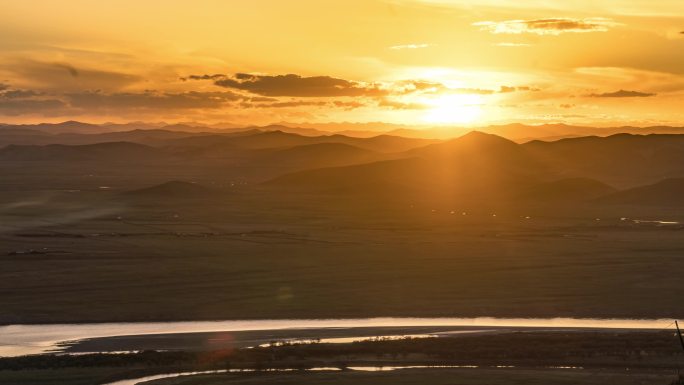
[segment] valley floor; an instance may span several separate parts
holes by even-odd
[[[479,211],[422,204],[354,204],[313,197],[291,201],[237,195],[228,197],[222,206],[198,202],[175,205],[108,207],[103,199],[57,200],[46,206],[18,208],[2,215],[0,242],[0,324],[284,318],[355,318],[376,316],[531,317],[669,318],[684,317],[682,277],[684,273],[684,241],[682,226],[654,222],[634,223],[634,219],[680,221],[675,211],[560,209],[553,213],[545,209],[520,207]]]

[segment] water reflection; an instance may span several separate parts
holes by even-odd
[[[59,344],[64,342],[105,337],[160,334],[187,333],[303,329],[382,327],[515,327],[548,328],[600,328],[623,329],[660,329],[671,323],[671,320],[589,319],[560,318],[542,319],[479,317],[481,318],[385,318],[294,320],[243,320],[221,321],[131,323],[71,324],[43,325],[18,325],[0,326],[0,356],[13,356],[46,353],[59,348]],[[350,330],[352,336],[357,334]]]
[[[293,369],[289,368],[273,369],[262,369],[257,372],[261,373],[307,372],[335,372],[345,370],[368,372],[381,372],[416,369],[478,369],[482,366],[471,365],[399,365],[397,366],[353,366],[341,368],[335,367],[317,367],[306,369]],[[148,376],[139,378],[113,382],[104,385],[133,385],[144,382],[161,379],[202,375],[225,374],[234,373],[238,374],[243,373],[254,373],[258,370],[252,369],[226,369],[220,370],[172,373]],[[574,366],[548,366],[543,369],[558,370],[582,370],[582,367]],[[483,368],[502,369],[513,369],[517,366],[507,365],[499,365],[497,366],[486,366]]]

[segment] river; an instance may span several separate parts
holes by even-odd
[[[555,328],[570,329],[585,328],[608,329],[663,329],[673,322],[669,319],[586,319],[564,318],[497,318],[482,317],[478,318],[373,318],[351,319],[247,320],[213,321],[161,322],[77,324],[23,325],[12,325],[0,326],[0,356],[15,356],[46,353],[59,350],[60,345],[66,342],[106,337],[123,336],[138,336],[164,334],[185,333],[254,331],[298,329],[312,329],[343,328],[351,330],[349,336],[354,336],[353,328],[384,327],[482,327],[503,328],[507,327],[526,328]]]

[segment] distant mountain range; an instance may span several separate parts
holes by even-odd
[[[641,127],[626,126],[616,127],[595,127],[560,124],[527,125],[518,123],[477,127],[416,127],[377,122],[378,123],[328,123],[310,124],[285,122],[264,126],[244,126],[222,123],[209,125],[193,122],[174,124],[138,122],[94,124],[72,121],[67,121],[62,123],[16,124],[0,124],[0,144],[7,135],[18,137],[40,136],[40,133],[53,135],[68,134],[99,134],[143,130],[158,130],[189,133],[227,133],[256,130],[263,131],[279,131],[306,136],[318,136],[336,134],[353,137],[367,138],[383,134],[413,138],[438,139],[442,140],[459,137],[473,130],[494,134],[522,143],[533,140],[541,140],[550,141],[565,138],[588,136],[607,136],[620,133],[639,134],[684,134],[684,127],[659,126]],[[70,137],[61,137],[69,141]]]
[[[304,134],[262,128],[234,129],[211,132],[174,130],[169,127],[102,132],[102,126],[66,121],[62,125],[4,126],[0,128],[0,167],[31,173],[31,169],[57,170],[75,180],[86,174],[110,175],[119,182],[131,179],[140,187],[147,181],[200,179],[218,188],[240,184],[273,194],[308,194],[385,200],[423,200],[485,204],[493,202],[515,202],[529,204],[573,204],[582,202],[603,205],[655,205],[676,206],[684,203],[684,135],[670,134],[637,135],[621,133],[605,137],[589,136],[548,141],[534,140],[522,144],[494,134],[474,131],[453,139],[441,140],[382,134],[370,137],[358,137],[335,134],[316,135],[310,129]],[[183,195],[199,190],[199,186],[176,182],[150,190],[141,190],[140,195]],[[74,132],[58,134],[50,132],[56,126],[65,127]]]

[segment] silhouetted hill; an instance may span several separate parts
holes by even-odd
[[[98,134],[85,135],[77,134],[61,134],[53,136],[51,140],[69,144],[93,144],[107,142],[123,141],[149,145],[154,146],[161,146],[170,140],[190,138],[202,135],[201,133],[192,133],[162,129],[135,129],[137,130],[126,131],[110,132]]]
[[[376,161],[381,159],[381,155],[372,151],[341,143],[318,143],[271,151],[264,154],[259,154],[254,160],[261,163],[266,163],[276,165],[292,165],[305,166],[309,168],[329,167],[371,162]]]
[[[505,172],[509,173],[545,175],[551,171],[543,163],[539,162],[522,147],[514,142],[501,137],[476,131],[473,131],[458,138],[445,142],[433,144],[406,152],[406,156],[418,157],[430,160],[436,164],[468,170],[477,173],[488,173],[493,174]]]
[[[438,142],[437,140],[421,138],[409,138],[391,135],[382,135],[366,138],[361,138],[338,135],[333,135],[328,137],[333,141],[337,141],[373,151],[387,153],[398,153],[425,146],[429,144]]]
[[[522,145],[526,150],[540,161],[558,170],[568,177],[587,177],[594,178],[619,187],[629,187],[650,183],[667,178],[684,176],[684,135],[645,135],[619,134],[607,137],[586,137],[565,139],[554,142],[533,141]]]
[[[637,205],[662,206],[680,206],[684,205],[684,178],[674,178],[672,179],[666,179],[651,185],[643,186],[617,192],[597,199],[596,202],[602,204]]]
[[[396,192],[407,189],[414,190],[413,186],[422,191],[422,186],[417,185],[414,178],[426,169],[427,164],[421,159],[413,158],[388,161],[384,161],[352,166],[323,168],[297,172],[278,177],[266,183],[270,186],[302,191],[346,193],[373,192],[370,188],[386,191],[384,186],[394,188],[400,188]]]
[[[521,155],[524,151],[514,142],[502,137],[477,131],[472,131],[462,136],[445,142],[440,142],[411,150],[406,153],[411,156],[434,157],[460,157],[475,156],[479,158],[483,156],[496,156],[512,154]]]
[[[393,196],[419,193],[426,199],[453,199],[473,201],[488,201],[510,197],[524,189],[540,182],[544,176],[538,172],[544,167],[535,167],[533,160],[516,144],[505,139],[482,133],[472,133],[449,142],[432,145],[405,153],[409,158],[352,166],[304,171],[283,176],[268,182],[269,186],[308,191],[323,191],[339,193],[361,192],[376,195],[386,193]]]
[[[16,128],[12,126],[6,127],[0,127],[0,147],[6,145],[15,144],[20,145],[43,144],[49,143],[50,139],[53,135],[37,130],[22,128]]]
[[[133,161],[160,159],[165,158],[165,154],[154,148],[140,144],[125,142],[109,142],[104,143],[85,145],[47,145],[43,146],[33,145],[10,145],[0,149],[0,160],[9,161],[101,161],[115,162],[124,161],[128,162]],[[59,167],[56,163],[55,167]]]
[[[255,126],[247,127],[247,129],[251,129],[258,130],[263,132],[274,131],[278,131],[300,135],[305,136],[313,136],[311,137],[329,135],[332,133],[330,132],[317,129],[313,128],[307,128],[297,127],[296,125],[290,126],[283,125],[277,124],[262,126]]]
[[[357,138],[340,135],[316,136],[306,136],[279,131],[267,131],[252,130],[241,132],[237,132],[230,134],[214,134],[181,138],[168,141],[166,145],[176,148],[194,148],[201,152],[199,149],[206,149],[206,153],[215,156],[223,151],[227,152],[239,149],[245,150],[282,149],[313,144],[332,143],[344,144],[371,151],[388,153],[404,151],[435,142],[430,140],[405,138],[383,135],[370,138]]]
[[[551,202],[555,203],[587,201],[599,197],[616,192],[615,188],[596,180],[587,178],[569,178],[543,183],[532,187],[518,196],[522,200],[532,202]]]
[[[66,121],[59,123],[46,123],[34,124],[18,125],[6,126],[9,127],[29,129],[55,134],[60,133],[76,133],[85,134],[100,133],[110,131],[106,128],[99,125],[86,123],[75,121]]]

